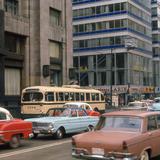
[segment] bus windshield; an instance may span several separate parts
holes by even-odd
[[[23,94],[22,101],[25,101],[23,102],[28,101],[42,101],[43,97],[43,94],[40,92],[27,92]]]

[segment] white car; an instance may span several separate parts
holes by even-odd
[[[128,107],[123,108],[123,110],[148,110],[148,106],[149,107],[147,103],[145,102],[137,101],[133,101],[135,102],[129,102],[127,106]]]

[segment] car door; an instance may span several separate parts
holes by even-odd
[[[148,133],[146,134],[148,134],[148,138],[149,142],[148,142],[152,149],[152,155],[154,155],[154,156],[159,154],[160,152],[160,128],[158,128],[158,123],[157,125],[158,119],[160,124],[160,115],[152,115],[148,117],[148,121],[147,128]]]

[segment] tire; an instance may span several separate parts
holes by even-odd
[[[56,138],[58,139],[62,139],[64,136],[64,130],[61,128],[59,128],[56,132]]]
[[[12,149],[17,148],[20,146],[20,136],[19,135],[16,135],[12,136],[12,137],[9,143],[10,148],[14,148]]]
[[[90,124],[87,128],[87,132],[93,131],[94,129],[95,128],[91,125]]]
[[[143,151],[140,156],[140,160],[149,160],[149,155],[147,151]]]
[[[33,137],[35,140],[38,136],[38,133],[33,133]]]

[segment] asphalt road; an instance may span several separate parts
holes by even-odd
[[[22,144],[20,148],[16,149],[9,149],[8,146],[0,146],[0,160],[70,160],[72,159],[71,154],[71,136],[63,139],[64,140],[57,140],[55,139],[51,136],[43,136],[41,137],[36,138],[38,139],[24,140],[23,139]]]
[[[42,136],[35,139],[27,140],[23,140],[22,143],[21,147],[17,149],[9,149],[8,146],[1,145],[0,148],[0,160],[74,160],[71,156],[71,136],[69,136],[61,140],[54,139],[52,136]],[[151,159],[154,160],[160,160],[160,157],[156,157],[158,158]]]

